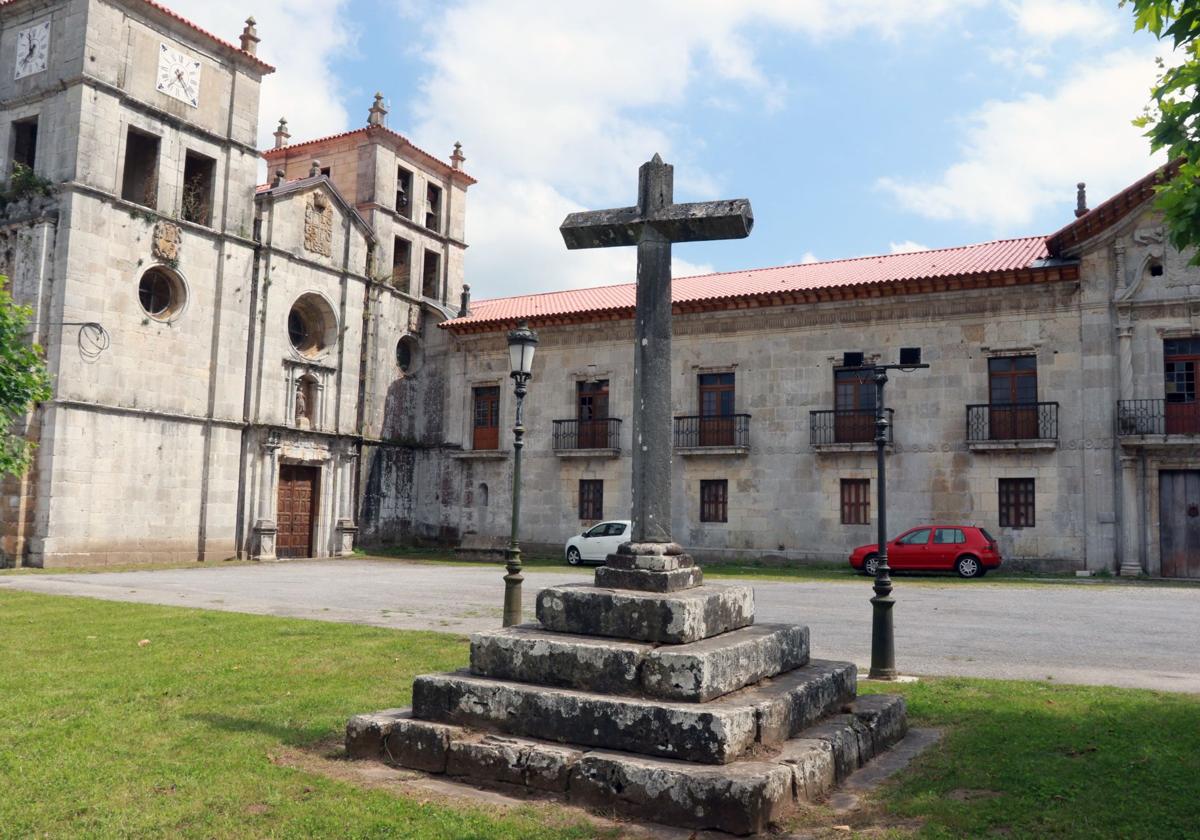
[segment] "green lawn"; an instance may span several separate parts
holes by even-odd
[[[5,631],[0,670],[0,836],[63,836],[553,838],[607,836],[593,825],[548,804],[504,810],[455,807],[419,794],[412,797],[274,763],[282,752],[336,739],[350,714],[406,704],[414,674],[464,665],[467,643],[455,636],[0,591],[0,624]],[[947,737],[898,782],[858,816],[831,818],[818,809],[803,819],[868,826],[920,818],[922,837],[1181,837],[1200,826],[1200,698],[1151,692],[943,678],[904,686],[915,724],[947,727]]]

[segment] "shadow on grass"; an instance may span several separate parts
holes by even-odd
[[[326,741],[334,737],[328,730],[315,731],[310,728],[304,728],[282,725],[258,719],[236,717],[217,713],[186,714],[186,718],[213,728],[232,733],[255,733],[267,736],[283,745],[291,747],[309,747],[316,743]]]

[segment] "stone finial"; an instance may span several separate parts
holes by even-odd
[[[466,159],[462,152],[462,146],[461,142],[455,142],[453,151],[450,158],[452,163],[452,167],[456,170],[461,170],[463,163]]]
[[[376,92],[373,104],[369,111],[368,126],[383,126],[388,110],[384,104],[383,100],[383,96],[381,92]]]
[[[460,297],[460,308],[458,313],[458,317],[465,317],[469,315],[470,293],[470,287],[468,284],[464,284]]]
[[[274,178],[271,184],[272,188],[281,186],[285,180],[285,170],[281,168],[275,171]]]
[[[318,177],[321,173],[321,169],[320,160],[314,159],[311,164],[309,173],[309,177]]]
[[[1077,205],[1075,211],[1075,218],[1083,217],[1088,211],[1086,193],[1086,184],[1080,181],[1077,185]]]
[[[256,23],[255,18],[251,16],[246,19],[244,28],[240,36],[241,48],[243,51],[251,55],[256,55],[257,45],[261,39],[257,36]]]
[[[291,136],[287,129],[287,118],[281,117],[277,128],[273,135],[275,139],[275,144],[274,148],[278,149],[288,145],[288,141]]]

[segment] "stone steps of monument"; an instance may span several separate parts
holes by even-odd
[[[475,676],[466,671],[418,676],[413,684],[413,714],[417,719],[477,728],[503,733],[709,764],[727,764],[754,749],[774,748],[855,697],[857,672],[853,663],[812,660],[806,665],[705,703],[691,703],[597,693]]]
[[[741,835],[762,831],[799,804],[818,802],[848,775],[901,739],[907,730],[904,699],[888,695],[870,695],[839,706],[838,712],[798,732],[774,751],[725,765],[704,765],[535,739],[480,733],[461,727],[415,719],[407,709],[353,717],[347,726],[346,747],[351,758],[372,758],[398,766],[500,787],[512,786],[559,795],[576,804],[626,816],[697,829],[715,829]]]
[[[536,604],[537,619],[546,629],[558,632],[669,644],[686,644],[751,625],[754,617],[753,589],[743,585],[705,585],[674,592],[653,592],[599,587],[589,584],[568,584],[545,588],[538,593]]]
[[[807,626],[780,624],[755,624],[692,643],[677,645],[660,645],[554,632],[533,623],[499,630],[477,633],[471,637],[471,673],[479,676],[595,692],[644,696],[691,702],[705,702],[807,664],[809,657],[809,635]]]

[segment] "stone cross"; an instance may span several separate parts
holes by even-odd
[[[568,249],[637,245],[637,278],[634,361],[632,483],[632,544],[671,544],[671,468],[672,446],[671,375],[671,243],[742,238],[752,231],[753,217],[748,199],[677,204],[673,203],[673,168],[657,154],[640,168],[637,206],[569,214],[559,228]],[[664,552],[634,550],[635,554]]]

